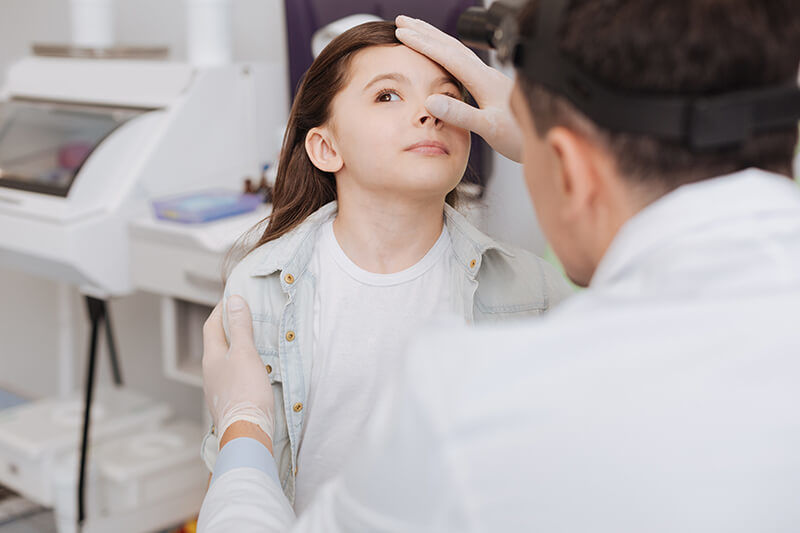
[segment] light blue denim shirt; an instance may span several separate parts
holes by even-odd
[[[261,246],[249,254],[233,269],[225,287],[224,298],[237,294],[245,298],[252,312],[255,344],[268,373],[275,399],[275,431],[273,437],[273,448],[281,484],[289,500],[293,503],[298,449],[308,393],[307,387],[311,380],[313,307],[316,280],[308,269],[320,226],[335,218],[338,208],[335,201],[321,208],[290,232]],[[452,276],[457,283],[464,302],[465,321],[469,324],[527,317],[541,314],[573,292],[557,269],[531,252],[499,243],[479,231],[451,206],[445,206],[445,224],[450,237],[455,258]],[[213,428],[203,441],[202,456],[212,472],[217,453]],[[227,314],[223,314],[225,329],[228,336]]]

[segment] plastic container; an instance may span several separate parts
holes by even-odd
[[[114,40],[114,0],[70,0],[70,13],[72,29],[72,41],[75,46],[93,48],[105,48],[111,46]]]
[[[119,533],[137,533],[164,529],[197,515],[201,505],[208,479],[208,474],[197,450],[203,433],[199,425],[184,421],[174,421],[161,428],[132,436],[105,441],[92,451],[88,479],[86,517],[82,533],[112,531]],[[59,533],[70,533],[76,530],[77,472],[77,454],[71,454],[61,459],[55,470],[54,484],[56,521]]]
[[[187,37],[188,59],[193,65],[205,67],[212,67],[231,63],[233,54],[233,45],[232,4],[231,0],[185,0],[187,11]]]
[[[29,499],[45,506],[52,506],[54,498],[52,488],[54,469],[57,461],[69,453],[77,454],[80,445],[83,415],[83,402],[78,396],[67,399],[49,398],[0,411],[0,482]],[[92,410],[91,439],[92,449],[101,442],[117,436],[138,434],[158,426],[172,414],[170,408],[147,397],[126,389],[98,388]]]

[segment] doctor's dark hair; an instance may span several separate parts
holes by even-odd
[[[367,47],[383,45],[402,45],[395,35],[396,25],[392,22],[377,21],[361,24],[343,33],[330,42],[314,61],[301,80],[291,109],[279,159],[276,180],[272,195],[272,214],[253,230],[258,232],[266,222],[266,227],[260,237],[254,244],[246,245],[246,254],[265,243],[283,236],[303,222],[307,217],[324,205],[337,199],[336,182],[333,173],[323,171],[314,166],[307,154],[304,140],[311,129],[325,124],[330,118],[332,101],[336,95],[349,81],[349,66],[355,53]],[[452,205],[456,199],[456,190],[447,195],[446,201]],[[459,85],[462,95],[466,94],[463,87]]]
[[[665,95],[678,93],[698,96],[796,82],[800,63],[800,10],[796,0],[572,0],[558,31],[560,51],[593,77],[613,88]],[[526,77],[518,70],[518,78],[538,134],[542,136],[552,127],[563,126],[597,142],[611,153],[622,176],[660,195],[684,184],[755,167],[790,176],[793,155],[797,140],[797,128],[755,135],[737,147],[697,153],[676,143],[638,134],[610,132],[599,127],[566,100]],[[535,28],[538,0],[530,0],[519,16],[520,34],[531,37]]]

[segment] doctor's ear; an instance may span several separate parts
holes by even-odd
[[[588,212],[587,208],[592,205],[604,180],[600,177],[604,172],[605,165],[601,165],[596,148],[582,136],[566,128],[556,126],[550,129],[546,136],[546,140],[558,162],[557,182],[556,186],[562,200],[563,214],[569,218]]]
[[[335,143],[328,129],[324,127],[317,127],[311,129],[307,134],[305,140],[305,148],[308,156],[314,166],[320,170],[326,172],[334,173],[338,171],[342,168],[344,163],[336,148]]]

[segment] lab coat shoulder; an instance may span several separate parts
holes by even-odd
[[[446,428],[457,434],[470,428],[458,426],[463,423],[477,430],[483,424],[490,424],[512,412],[520,415],[531,399],[532,376],[548,372],[557,367],[565,368],[594,351],[585,341],[584,332],[604,327],[594,323],[599,314],[597,302],[578,293],[539,319],[486,324],[474,326],[453,326],[445,329],[431,330],[416,341],[409,347],[407,372],[411,374],[425,405],[430,406],[437,427]],[[521,372],[504,373],[495,385],[487,385],[487,378],[496,375],[499,369],[515,368]],[[445,375],[449,376],[447,380],[440,379]]]
[[[475,309],[485,317],[505,318],[509,315],[523,316],[540,314],[550,309],[572,294],[573,290],[564,277],[554,266],[535,254],[525,249],[505,245],[501,248],[487,250],[477,276],[479,285],[475,299]]]

